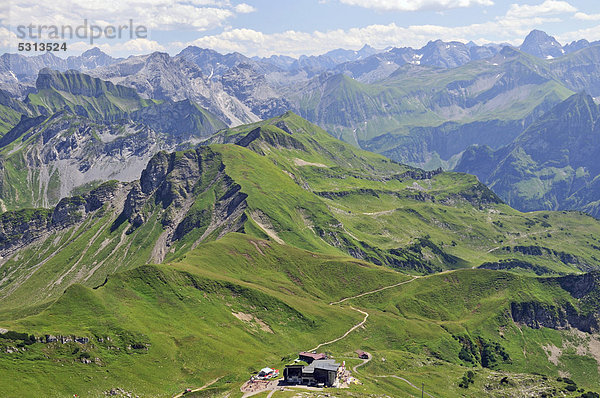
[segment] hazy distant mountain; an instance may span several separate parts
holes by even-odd
[[[330,51],[324,54],[329,57],[337,64],[343,63],[344,62],[360,60],[377,53],[382,52],[368,45],[364,45],[362,48],[356,51],[354,50],[338,49]]]
[[[360,82],[343,74],[324,74],[303,85],[298,85],[289,96],[291,102],[302,116],[325,127],[333,134],[366,149],[381,153],[398,161],[435,168],[447,161],[473,143],[490,145],[495,148],[508,144],[529,124],[546,111],[574,92],[558,82],[548,62],[522,53],[506,46],[501,52],[491,58],[471,62],[456,68],[438,68],[430,66],[407,64],[399,68],[388,77],[371,84]]]
[[[89,72],[91,75],[129,87],[133,88],[144,97],[165,100],[180,101],[186,99],[192,100],[213,113],[229,125],[235,125],[259,120],[258,116],[252,113],[251,109],[238,99],[225,92],[219,80],[208,79],[197,65],[183,57],[171,57],[165,53],[156,52],[142,56],[133,56],[107,67],[98,68]]]
[[[96,47],[86,51],[79,56],[70,56],[66,59],[60,58],[51,52],[47,52],[41,55],[31,56],[25,56],[18,54],[3,54],[0,58],[0,88],[8,91],[14,95],[19,96],[26,94],[34,84],[37,78],[39,71],[44,68],[49,68],[60,71],[65,71],[69,69],[82,70],[88,70],[113,64],[119,60],[112,57],[106,54]]]
[[[600,165],[597,161],[600,157],[600,108],[588,94],[580,93],[572,96],[549,111],[527,129],[509,145],[494,151],[484,146],[471,147],[466,150],[455,170],[475,174],[513,207],[525,211],[545,209],[550,210],[559,210],[572,209],[585,210],[596,217],[600,216]]]
[[[491,57],[501,49],[494,45],[478,46],[473,43],[469,45],[454,41],[448,42],[437,40],[430,42],[422,48],[416,50],[410,47],[396,48],[391,48],[368,57],[346,62],[336,66],[335,70],[346,74],[360,81],[369,83],[386,78],[399,67],[406,64],[422,65],[446,68],[454,68],[465,64],[471,61]]]
[[[542,58],[554,58],[562,56],[565,52],[560,43],[553,37],[542,31],[536,30],[532,30],[527,36],[521,46],[519,47],[521,51]]]
[[[574,91],[584,91],[593,96],[600,96],[600,43],[591,43],[590,46],[555,59],[548,60],[547,64],[555,78],[563,83],[565,86]]]
[[[395,47],[380,51],[368,46],[356,51],[339,49],[318,56],[250,58],[238,53],[221,54],[216,51],[190,46],[173,57],[163,53],[134,56],[92,69],[86,69],[89,74],[134,89],[142,98],[175,101],[189,100],[208,110],[230,126],[253,122],[279,114],[289,109],[326,128],[334,136],[397,160],[428,168],[451,167],[464,149],[473,144],[488,145],[495,149],[508,144],[539,116],[575,92],[583,90],[594,96],[600,96],[600,47],[586,41],[573,42],[564,49],[552,37],[542,32],[532,30],[521,47],[535,56],[505,45],[434,41],[419,49]],[[42,64],[61,65],[56,56],[49,55],[45,58],[16,57],[23,70],[33,73]],[[96,50],[91,50],[78,58],[78,69],[115,61]],[[0,74],[10,92],[28,93],[33,87],[6,72]],[[11,114],[6,119],[4,130],[15,124],[15,116]]]
[[[282,70],[283,69],[259,58],[250,58],[236,52],[225,54],[221,54],[213,50],[193,46],[189,46],[177,54],[175,58],[183,58],[191,62],[199,67],[203,75],[208,79],[217,79],[231,69],[240,64],[249,65],[257,74],[265,74]]]

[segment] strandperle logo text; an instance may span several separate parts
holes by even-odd
[[[33,24],[25,25],[18,25],[16,29],[18,39],[28,39],[35,40],[39,39],[62,40],[68,40],[77,39],[88,40],[91,45],[96,41],[103,38],[108,39],[126,39],[147,38],[148,34],[148,30],[146,26],[142,25],[135,25],[131,18],[127,24],[117,25],[106,25],[102,26],[94,24],[89,24],[87,19],[84,19],[82,24],[76,26],[70,25],[37,25]]]

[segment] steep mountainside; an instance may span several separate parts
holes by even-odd
[[[599,215],[597,200],[599,191],[597,182],[600,171],[596,160],[600,154],[600,132],[598,122],[600,111],[592,98],[586,94],[576,94],[554,108],[534,123],[509,145],[494,152],[485,147],[474,147],[467,149],[455,170],[474,173],[512,206],[522,210],[543,209],[577,209],[584,210],[595,216]]]
[[[426,273],[452,268],[480,266],[515,269],[535,274],[553,274],[596,269],[598,255],[594,246],[582,244],[584,233],[600,240],[600,223],[582,214],[522,214],[501,203],[495,195],[471,176],[454,173],[428,172],[400,165],[336,140],[322,130],[293,114],[287,113],[281,117],[220,133],[213,140],[237,144],[215,145],[169,154],[162,152],[152,157],[137,182],[105,184],[88,194],[60,201],[56,209],[33,212],[26,210],[3,213],[5,236],[1,254],[5,275],[1,291],[5,305],[19,302],[21,295],[28,294],[32,303],[52,297],[73,282],[98,283],[118,267],[123,268],[175,258],[201,243],[219,238],[230,232],[241,232],[325,254],[345,255],[402,270]],[[48,286],[42,296],[34,297],[31,292],[39,285]],[[100,174],[102,169],[91,168],[74,175]],[[31,220],[37,213],[44,215],[32,231]],[[53,220],[69,220],[56,228]],[[53,179],[49,178],[42,187],[51,188]],[[95,147],[84,141],[77,148]],[[24,172],[17,168],[11,171],[18,176]],[[60,149],[75,141],[70,138]],[[55,251],[56,256],[44,257]]]
[[[97,395],[116,387],[135,394],[170,396],[190,386],[201,386],[216,379],[211,394],[239,394],[240,384],[264,365],[280,368],[294,359],[296,352],[316,347],[353,366],[359,363],[351,354],[358,348],[367,350],[377,359],[353,372],[363,383],[335,391],[339,396],[404,395],[416,391],[402,380],[375,377],[395,375],[417,385],[426,380],[435,396],[518,396],[566,389],[556,376],[569,374],[579,388],[594,389],[600,379],[595,354],[599,324],[597,312],[600,222],[579,212],[520,213],[503,204],[495,194],[469,175],[411,168],[345,143],[289,111],[275,118],[218,132],[207,145],[170,153],[162,151],[152,157],[138,179],[127,183],[110,181],[82,194],[61,200],[54,208],[7,211],[0,216],[0,327],[14,332],[0,333],[0,364],[10,378],[22,373],[17,383],[0,384],[0,392],[9,396],[20,390]],[[473,381],[466,390],[460,382],[467,369],[473,372]],[[77,375],[72,383],[59,382],[67,375]],[[42,372],[22,372],[33,367]]]
[[[207,79],[197,65],[183,57],[171,57],[167,54],[157,52],[148,55],[131,57],[108,67],[98,68],[89,72],[92,76],[108,80],[114,83],[133,88],[142,96],[153,99],[179,101],[186,99],[192,100],[208,110],[231,126],[258,120],[258,116],[252,113],[249,107],[236,98],[225,92],[220,82]]]
[[[250,58],[238,53],[220,54],[212,50],[189,46],[173,58],[163,52],[131,57],[125,60],[111,60],[97,50],[91,50],[77,59],[62,60],[52,55],[36,57],[4,56],[6,69],[0,74],[7,83],[1,87],[24,94],[32,90],[31,73],[37,73],[44,65],[59,70],[67,66],[86,70],[94,76],[134,89],[146,100],[176,101],[189,100],[206,109],[230,126],[266,119],[291,110],[327,129],[332,135],[356,146],[383,154],[395,160],[430,169],[454,167],[461,152],[471,145],[487,145],[495,150],[508,144],[537,118],[570,95],[583,90],[593,96],[600,96],[599,44],[585,41],[574,42],[564,47],[553,38],[541,31],[532,31],[519,48],[492,44],[481,46],[471,43],[432,41],[421,48],[395,47],[380,51],[367,47],[357,51],[339,49],[319,56]],[[14,115],[8,115],[1,130],[7,130],[16,123]],[[27,79],[9,69],[12,61]],[[28,84],[28,90],[10,88],[15,85]]]
[[[146,100],[140,97],[133,89],[97,79],[76,71],[58,72],[45,69],[39,74],[36,93],[29,94],[25,102],[9,99],[5,99],[8,130],[0,140],[0,157],[1,203],[4,209],[55,205],[60,199],[70,195],[78,188],[88,189],[108,180],[131,181],[138,178],[141,171],[153,155],[162,150],[172,151],[203,140],[226,125],[213,115],[187,99],[179,102]]]
[[[289,97],[302,116],[323,126],[334,135],[361,147],[384,154],[395,160],[436,168],[456,155],[472,144],[485,144],[496,148],[510,143],[530,122],[573,93],[555,78],[551,69],[544,61],[507,47],[494,57],[478,61],[453,69],[443,69],[412,65],[401,67],[386,79],[373,84],[360,83],[344,75],[322,76],[297,89]]]
[[[598,67],[600,59],[600,44],[595,44],[588,47],[559,58],[548,61],[548,64],[551,69],[553,74],[570,89],[578,92],[583,91],[593,96],[600,96],[600,68]]]
[[[537,30],[532,30],[524,40],[522,44],[519,48],[522,51],[540,58],[545,58],[550,59],[562,56],[565,52],[560,43],[553,37],[546,34],[545,32]]]

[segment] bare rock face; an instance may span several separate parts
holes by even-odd
[[[20,148],[18,152],[5,158],[0,166],[1,195],[3,202],[8,208],[54,206],[60,199],[71,195],[75,188],[92,183],[97,185],[101,182],[110,180],[131,181],[137,179],[148,161],[153,155],[161,150],[174,150],[185,141],[167,134],[158,132],[146,126],[130,122],[111,124],[99,124],[88,119],[63,112],[55,115],[30,129],[26,135],[18,134],[20,138],[10,143],[15,148]],[[6,170],[14,164],[24,164],[26,178],[17,180]],[[22,202],[26,199],[24,192],[28,192],[31,197],[27,199],[30,203]],[[31,122],[39,122],[41,118],[35,118]],[[13,140],[9,131],[10,137],[3,141]]]
[[[600,272],[591,272],[581,275],[569,275],[559,278],[558,280],[562,288],[570,293],[574,298],[580,299],[585,297],[600,287]]]
[[[221,80],[224,90],[229,94],[238,99],[248,106],[254,114],[264,119],[280,115],[291,108],[291,104],[267,82],[265,75],[257,73],[251,64],[242,63],[233,67],[223,74]]]
[[[600,330],[599,321],[600,317],[598,313],[593,313],[583,314],[570,304],[566,304],[562,307],[550,306],[535,302],[527,302],[523,303],[511,303],[511,315],[514,321],[536,329],[543,327],[559,330],[574,328],[587,333],[595,333]]]
[[[100,68],[88,72],[93,76],[108,80],[118,84],[133,88],[144,97],[162,100],[180,101],[188,99],[207,109],[229,125],[237,125],[261,120],[253,113],[248,106],[226,92],[220,82],[206,78],[199,67],[183,57],[171,57],[167,54],[156,52],[148,55],[131,57],[108,67]]]
[[[191,138],[201,140],[209,137],[218,130],[225,128],[226,124],[222,122],[191,101],[186,99],[177,102],[167,101],[154,106],[145,107],[133,112],[128,115],[132,120],[146,125],[157,131],[168,133],[170,136],[184,140]]]
[[[553,305],[537,302],[531,302],[511,303],[511,316],[514,321],[536,329],[543,327],[555,329],[565,329],[574,328],[587,333],[597,333],[600,329],[600,304],[597,299],[600,288],[600,273],[596,271],[580,275],[569,275],[549,280],[549,284],[555,282],[577,300],[575,305],[568,302],[558,305]]]
[[[553,58],[562,56],[565,52],[559,42],[557,42],[555,38],[546,34],[544,31],[534,30],[528,34],[520,48],[521,51],[542,58]]]
[[[19,248],[23,247],[50,232],[67,228],[80,222],[90,213],[95,211],[105,204],[111,201],[119,191],[126,186],[115,182],[108,182],[82,196],[78,196],[62,199],[54,209],[28,209],[11,212],[4,212],[0,218],[0,256],[5,257]]]

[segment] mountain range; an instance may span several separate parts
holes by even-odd
[[[387,358],[384,365],[372,364],[355,374],[363,384],[347,391],[354,395],[408,394],[412,387],[404,382],[379,384],[372,375],[400,374],[413,384],[429,378],[428,391],[441,396],[478,396],[493,385],[494,396],[519,396],[517,391],[548,392],[565,389],[568,383],[552,375],[561,374],[579,388],[593,390],[600,378],[593,354],[600,323],[597,310],[599,221],[582,213],[543,212],[523,214],[509,207],[474,177],[459,173],[414,169],[342,142],[289,111],[280,117],[217,132],[206,145],[170,153],[162,151],[152,157],[138,179],[130,182],[109,181],[80,195],[64,198],[54,208],[7,211],[0,218],[2,327],[15,332],[0,339],[0,363],[8,376],[42,368],[47,370],[0,387],[8,396],[24,389],[61,395],[67,391],[97,395],[115,388],[135,394],[173,395],[187,385],[202,385],[217,378],[214,393],[222,395],[236,391],[246,376],[265,362],[281,367],[294,358],[293,353],[341,335],[367,315],[366,327],[325,348],[334,357],[348,357],[355,347],[365,347],[376,359]],[[577,354],[561,354],[560,362],[548,357],[545,350],[565,350],[577,346]],[[461,377],[472,368],[473,387],[461,388]],[[161,378],[145,376],[161,362]],[[69,374],[78,375],[67,385],[57,382]],[[349,299],[363,314],[348,306],[335,304]],[[349,356],[348,364],[359,364]]]
[[[17,124],[21,115],[40,112],[38,105],[24,109],[19,99],[34,98],[40,88],[28,85],[45,64],[58,71],[73,68],[96,78],[133,89],[142,100],[175,103],[184,111],[184,101],[195,103],[230,127],[280,115],[289,109],[323,127],[332,135],[358,147],[382,154],[396,161],[431,170],[441,167],[474,173],[496,189],[502,199],[521,210],[552,209],[578,209],[593,212],[593,193],[587,192],[588,182],[579,195],[590,199],[574,199],[565,204],[562,199],[536,200],[528,205],[509,192],[513,187],[502,188],[478,171],[465,166],[468,159],[461,160],[464,151],[470,152],[473,145],[499,152],[513,143],[523,132],[572,95],[581,91],[593,96],[600,96],[599,44],[580,40],[564,46],[546,33],[533,30],[518,48],[494,44],[479,46],[472,43],[433,41],[421,48],[389,48],[381,51],[365,45],[360,51],[336,50],[319,56],[250,58],[238,53],[221,54],[213,50],[189,47],[172,57],[161,52],[115,60],[97,49],[63,60],[53,55],[27,57],[5,54],[3,58],[2,88],[5,92],[0,115],[0,130],[5,132]],[[548,189],[537,183],[534,192],[516,196],[543,197]],[[138,114],[151,112],[142,109],[128,117],[140,123]],[[167,130],[171,127],[152,125],[152,129]],[[160,112],[161,107],[151,107],[153,114]]]
[[[174,101],[145,100],[133,89],[97,79],[73,70],[62,73],[44,68],[38,75],[35,93],[30,93],[24,101],[8,102],[7,125],[21,112],[18,123],[0,138],[0,150],[3,154],[0,169],[1,204],[4,209],[55,205],[63,198],[69,196],[78,188],[91,188],[107,180],[131,181],[137,177],[150,158],[161,150],[173,150],[200,142],[226,125],[216,117],[190,100]]]
[[[540,209],[558,210],[569,209],[582,209],[596,217],[600,215],[598,207],[599,190],[597,184],[599,171],[596,163],[600,147],[598,125],[600,114],[599,107],[589,95],[582,93],[572,96],[552,109],[531,125],[510,144],[495,151],[486,146],[469,147],[462,156],[455,170],[473,173],[516,208],[528,211]]]
[[[297,363],[298,351],[321,351],[346,366],[356,380],[346,388],[314,390],[283,386],[285,391],[261,391],[262,396],[402,397],[426,394],[437,397],[597,397],[600,375],[600,224],[598,218],[598,140],[599,44],[580,41],[563,46],[543,32],[532,31],[519,48],[502,45],[434,41],[417,50],[408,48],[336,50],[320,56],[252,58],[191,47],[174,56],[158,53],[114,59],[96,49],[64,60],[50,54],[34,57],[3,55],[0,73],[0,370],[12,383],[0,383],[1,396],[179,396],[189,388],[185,396],[244,397],[240,386],[266,366],[278,369]],[[368,359],[358,359],[355,351],[366,351]]]

